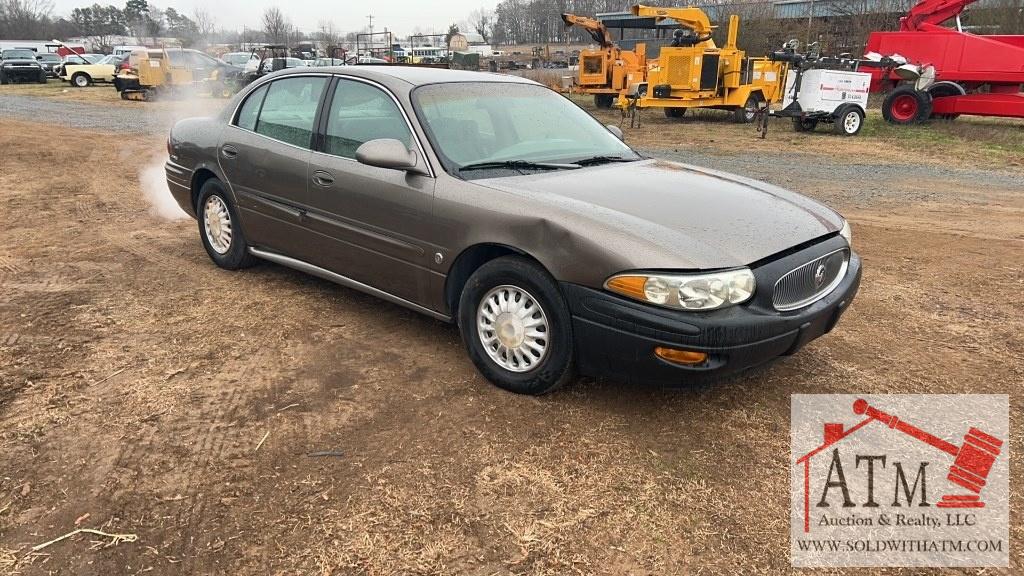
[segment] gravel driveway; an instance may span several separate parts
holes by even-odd
[[[223,105],[223,101],[189,101],[149,104],[145,103],[129,106],[119,102],[113,105],[102,105],[31,96],[0,94],[0,117],[30,121],[48,119],[50,124],[56,124],[64,127],[94,130],[107,130],[118,132],[164,134],[177,119],[200,114],[207,114]]]

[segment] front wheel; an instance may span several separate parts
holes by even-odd
[[[462,291],[458,311],[458,324],[468,355],[482,375],[499,387],[516,393],[538,395],[552,391],[570,380],[574,374],[574,349],[570,314],[556,283],[544,269],[531,260],[518,256],[506,256],[487,262],[472,274]]]
[[[792,119],[794,131],[801,132],[811,132],[815,130],[819,122],[819,120],[815,118],[799,117],[795,117]]]
[[[926,92],[917,90],[911,86],[899,86],[884,99],[882,106],[883,118],[888,122],[903,125],[921,123],[928,119],[931,115],[931,96]]]
[[[755,120],[758,110],[758,106],[759,100],[756,95],[750,95],[743,106],[735,109],[733,113],[734,121],[737,123],[750,123]]]
[[[833,133],[843,136],[854,136],[860,131],[863,126],[864,120],[864,114],[861,109],[853,105],[849,105],[839,109],[835,115],[833,123]]]
[[[664,110],[665,116],[669,118],[681,118],[685,115],[686,111],[686,107],[665,107]]]
[[[203,184],[196,207],[196,211],[200,235],[204,246],[209,256],[217,266],[231,271],[251,266],[257,260],[249,252],[249,247],[241,230],[237,213],[221,181],[212,177]]]
[[[81,88],[87,87],[91,82],[90,78],[87,74],[83,73],[75,73],[71,80],[72,84],[76,87]]]
[[[595,106],[600,109],[604,109],[611,108],[614,103],[615,99],[614,95],[610,94],[595,94],[594,98]]]
[[[37,80],[38,84],[46,84],[48,80],[48,77],[46,72],[45,71],[41,71]]]

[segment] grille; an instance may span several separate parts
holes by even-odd
[[[785,274],[776,282],[773,294],[773,304],[776,309],[782,311],[792,310],[809,305],[830,293],[841,281],[846,273],[850,252],[844,248],[825,255],[798,267]]]

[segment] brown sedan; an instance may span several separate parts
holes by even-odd
[[[564,97],[532,81],[503,75],[409,67],[370,66],[291,70],[267,76],[238,94],[219,117],[182,120],[171,130],[166,180],[179,204],[198,219],[200,236],[211,259],[223,269],[241,269],[261,259],[289,266],[377,296],[443,320],[457,322],[470,357],[482,373],[498,386],[521,393],[545,393],[580,373],[637,381],[678,382],[702,375],[737,371],[789,353],[831,330],[856,293],[862,271],[844,218],[815,201],[766,184],[702,168],[644,157],[625,145],[617,128],[604,126]]]

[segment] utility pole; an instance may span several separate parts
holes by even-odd
[[[372,34],[373,32],[373,20],[374,16],[370,13],[367,17],[369,21],[369,33]]]

